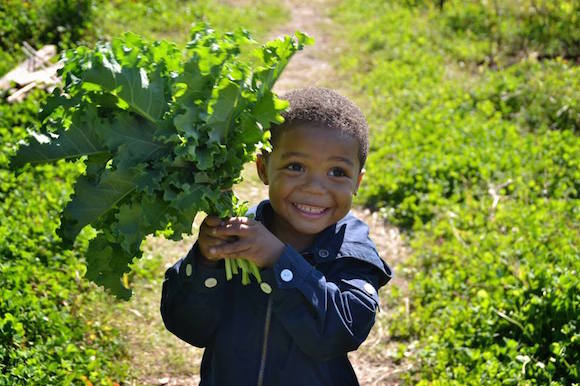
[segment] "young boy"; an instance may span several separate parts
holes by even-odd
[[[269,187],[269,199],[260,203],[254,211],[254,219],[243,217],[222,221],[215,217],[207,217],[201,226],[198,240],[188,254],[167,271],[161,302],[161,313],[167,329],[186,342],[205,349],[201,367],[201,385],[232,386],[256,385],[261,386],[346,386],[359,385],[347,355],[349,351],[356,350],[366,338],[374,322],[379,303],[377,290],[389,281],[392,272],[381,259],[368,235],[368,227],[350,213],[352,198],[361,183],[368,147],[368,129],[364,116],[352,102],[328,89],[309,88],[294,91],[282,97],[291,103],[283,124],[272,129],[272,153],[258,156],[257,169],[261,181]],[[245,258],[256,263],[261,270],[262,282],[243,286],[238,277],[226,282],[223,258]]]

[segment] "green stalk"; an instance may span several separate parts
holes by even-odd
[[[257,266],[254,262],[249,262],[249,265],[248,263],[251,272],[256,279],[258,283],[261,283],[262,281],[261,276],[259,270]]]
[[[238,264],[236,259],[225,259],[228,260],[231,262],[231,266],[233,274],[237,275],[239,271],[238,270]]]
[[[246,285],[250,283],[249,276],[248,272],[249,272],[248,262],[247,261],[242,259],[238,259],[237,261],[241,269],[242,273],[242,285]]]
[[[231,259],[225,259],[225,264],[226,278],[228,281],[232,279],[233,275],[232,274],[232,269],[231,265],[232,263]]]

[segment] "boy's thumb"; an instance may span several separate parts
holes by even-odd
[[[207,225],[211,227],[215,227],[219,225],[222,221],[219,217],[215,216],[207,216],[204,221],[206,224]]]

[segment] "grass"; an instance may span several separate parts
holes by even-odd
[[[97,18],[95,22],[99,36],[107,37],[116,36],[128,30],[152,39],[168,39],[180,44],[185,44],[189,37],[189,30],[192,23],[203,22],[208,22],[218,30],[226,31],[238,28],[245,28],[251,31],[257,38],[263,38],[273,25],[284,22],[285,12],[278,2],[271,0],[258,0],[248,4],[226,1],[211,0],[207,1],[197,0],[190,1],[170,0],[124,1],[120,0],[100,2],[97,7]]]
[[[192,382],[199,373],[198,367],[201,359],[201,351],[181,341],[166,330],[161,319],[159,308],[162,284],[165,270],[186,253],[193,244],[200,220],[199,216],[193,228],[193,235],[179,242],[153,237],[148,238],[143,247],[144,254],[140,260],[134,263],[130,280],[134,293],[129,302],[116,302],[101,290],[100,301],[94,304],[95,311],[103,322],[120,331],[127,353],[126,361],[129,365],[129,378],[124,381],[129,385],[157,384],[160,378],[190,377]],[[110,303],[105,308],[102,303]]]
[[[337,56],[343,77],[347,73],[372,126],[372,148],[367,165],[367,182],[358,197],[382,212],[390,220],[407,228],[413,256],[397,274],[409,278],[409,294],[387,287],[392,312],[380,321],[401,344],[386,357],[399,365],[409,356],[416,367],[405,375],[409,384],[497,384],[497,378],[508,384],[568,384],[577,378],[577,335],[575,318],[578,309],[577,260],[577,248],[571,247],[578,235],[578,166],[572,154],[578,152],[576,103],[573,95],[577,71],[572,62],[528,59],[507,68],[482,62],[463,63],[463,57],[444,51],[436,27],[427,23],[446,16],[425,8],[397,2],[350,0],[334,14],[336,21],[347,27],[339,32],[346,37],[350,49]],[[373,347],[377,354],[390,351],[387,339]],[[457,12],[464,9],[457,1]]]

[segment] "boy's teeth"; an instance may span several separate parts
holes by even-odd
[[[317,214],[322,213],[325,209],[326,208],[310,206],[301,204],[295,204],[296,207],[302,211],[310,213]]]

